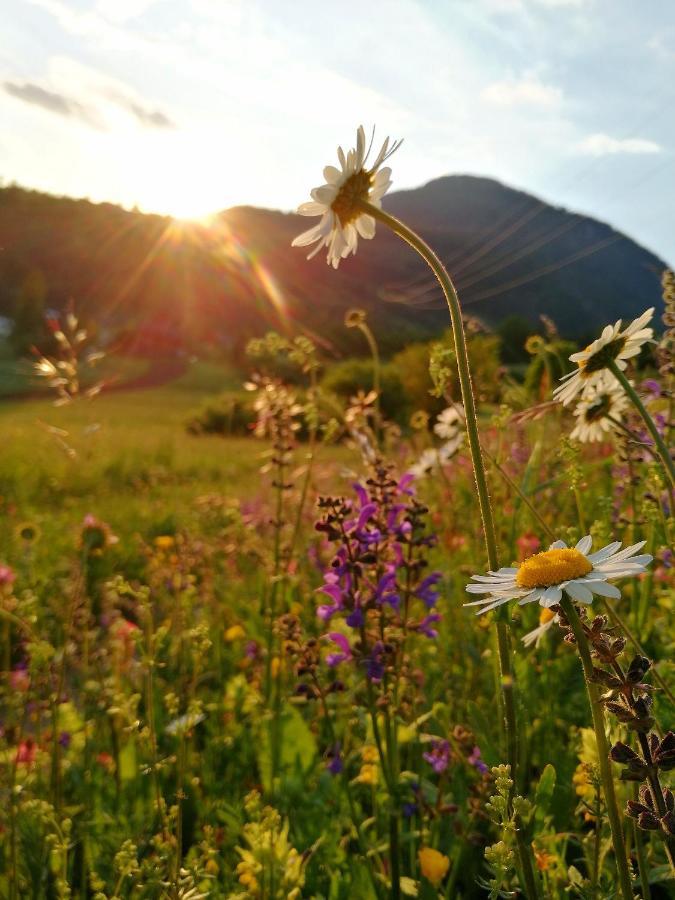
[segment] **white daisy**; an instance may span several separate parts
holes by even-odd
[[[328,248],[327,262],[337,268],[341,259],[357,251],[358,235],[365,239],[372,239],[375,234],[375,219],[362,211],[358,201],[365,201],[376,207],[381,208],[381,200],[391,184],[391,168],[379,168],[398,148],[403,141],[394,142],[390,145],[388,136],[372,165],[366,168],[370,147],[366,148],[366,138],[363,126],[358,126],[356,148],[345,154],[341,146],[337,152],[341,170],[331,165],[324,168],[325,184],[310,191],[312,200],[301,205],[298,209],[299,214],[309,216],[321,216],[320,223],[293,239],[292,246],[305,246],[318,242],[308,259],[313,257],[324,246]]]
[[[457,452],[462,445],[464,440],[464,432],[456,433],[454,437],[438,448],[431,447],[423,451],[416,463],[409,467],[408,471],[417,478],[428,475],[439,467],[445,466]]]
[[[577,369],[563,377],[560,385],[553,391],[553,396],[565,405],[569,404],[582,390],[596,384],[601,379],[609,361],[614,361],[622,371],[626,368],[627,360],[638,355],[643,345],[653,337],[653,329],[645,327],[652,317],[654,312],[653,306],[622,330],[622,320],[618,320],[615,324],[606,326],[600,337],[581,351],[571,355],[569,359],[577,364]]]
[[[574,440],[582,442],[592,442],[601,441],[605,439],[617,430],[617,423],[621,422],[623,412],[628,404],[628,399],[621,385],[612,375],[604,372],[605,377],[594,387],[588,388],[583,394],[574,412],[577,422],[570,436]]]
[[[538,646],[543,636],[549,631],[551,627],[559,621],[558,615],[548,608],[542,608],[540,613],[538,626],[523,637],[522,641],[526,648],[533,645]]]
[[[591,554],[592,538],[586,535],[571,549],[562,541],[555,541],[547,551],[538,553],[525,560],[516,568],[501,568],[496,572],[472,576],[474,582],[465,588],[469,593],[490,595],[485,598],[464,605],[482,607],[477,614],[485,613],[515,598],[520,606],[537,600],[542,607],[550,608],[560,602],[563,591],[573,600],[587,604],[592,603],[593,595],[617,599],[621,596],[619,589],[607,582],[614,579],[640,575],[652,560],[651,554],[635,555],[644,545],[644,541],[621,550],[621,542],[614,542]]]
[[[448,440],[456,436],[459,427],[464,425],[465,417],[463,406],[459,404],[455,406],[448,407],[439,414],[433,430],[440,438]]]

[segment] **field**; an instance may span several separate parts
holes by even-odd
[[[476,617],[466,585],[490,569],[472,469],[469,418],[451,395],[452,363],[445,362],[445,412],[413,414],[407,426],[388,421],[373,392],[342,401],[320,394],[315,347],[277,337],[251,352],[253,430],[238,435],[192,434],[185,425],[224,391],[240,397],[243,374],[215,362],[194,362],[173,382],[144,390],[116,390],[56,408],[48,398],[7,401],[0,406],[0,597],[2,604],[3,711],[0,734],[0,789],[3,799],[0,869],[1,897],[181,898],[578,897],[622,897],[621,853],[630,887],[642,898],[671,896],[672,794],[648,794],[672,770],[673,608],[672,517],[666,474],[639,418],[622,407],[626,433],[608,431],[597,444],[568,440],[575,420],[560,404],[549,402],[551,359],[528,388],[507,377],[498,395],[480,405],[478,417],[500,561],[518,571],[517,591],[556,584],[537,565],[584,580],[587,543],[567,557],[534,556],[559,539],[571,546],[590,533],[595,551],[617,540],[626,546],[644,541],[653,562],[638,554],[577,592],[578,605],[559,593],[548,606],[510,603]],[[668,395],[652,381],[642,398],[667,437]],[[582,663],[590,645],[596,680],[586,686]],[[284,373],[298,367],[290,386],[273,374],[275,358]],[[652,359],[635,379],[656,375]],[[620,577],[621,600],[605,583]],[[139,367],[120,363],[133,379]]]

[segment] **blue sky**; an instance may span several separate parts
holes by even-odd
[[[338,3],[288,0],[5,0],[0,43],[0,178],[27,186],[178,215],[199,215],[240,203],[287,209],[295,207],[321,179],[322,166],[334,162],[337,143],[349,145],[359,122],[406,141],[392,160],[395,188],[416,186],[448,172],[486,175],[607,221],[675,264],[675,2],[664,0],[344,0]]]

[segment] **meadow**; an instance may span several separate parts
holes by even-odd
[[[320,358],[311,342],[272,335],[250,347],[252,433],[242,436],[191,433],[186,424],[224,390],[241,393],[242,374],[220,364],[195,361],[177,381],[151,389],[110,392],[55,408],[49,399],[6,402],[2,407],[0,582],[3,618],[2,815],[0,892],[7,897],[479,897],[520,896],[609,898],[617,894],[617,867],[602,772],[578,654],[561,607],[511,606],[508,615],[516,735],[504,728],[504,683],[495,618],[463,607],[470,578],[487,569],[463,411],[456,398],[457,375],[446,353],[431,363],[447,407],[435,416],[419,410],[404,428],[386,419],[374,390],[342,403],[319,387]],[[627,696],[615,674],[597,675],[614,716],[607,719],[624,848],[638,897],[670,897],[668,844],[639,784],[651,775],[632,748],[644,734],[666,773],[674,752],[665,735],[672,716],[672,559],[667,549],[672,520],[660,468],[636,419],[596,444],[569,441],[572,415],[547,399],[554,352],[534,388],[504,377],[500,402],[484,402],[478,412],[500,557],[518,566],[558,538],[573,544],[590,533],[596,546],[645,540],[655,560],[647,573],[623,582],[620,601],[596,596],[588,618],[597,674],[608,662],[635,691]],[[670,401],[650,384],[651,414],[661,417]],[[635,726],[643,696],[654,702]],[[349,325],[368,328],[356,313]]]

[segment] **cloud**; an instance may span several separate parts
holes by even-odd
[[[551,108],[558,106],[562,100],[563,95],[561,89],[552,85],[545,84],[530,76],[519,79],[508,79],[492,83],[483,89],[480,98],[496,105],[508,107],[523,105]]]
[[[19,84],[7,80],[3,85],[5,91],[12,96],[24,102],[34,105],[63,116],[76,118],[90,126],[99,129],[105,129],[95,111],[62,93],[48,90],[34,83],[26,82]]]
[[[177,127],[175,123],[163,112],[157,109],[151,109],[145,106],[137,99],[133,97],[128,93],[115,89],[101,91],[107,98],[132,114],[141,125],[147,128],[160,129],[172,129]]]
[[[662,147],[654,141],[641,138],[616,138],[603,133],[595,133],[588,136],[578,143],[577,148],[582,154],[598,157],[609,155],[624,154],[653,154],[662,152]]]

